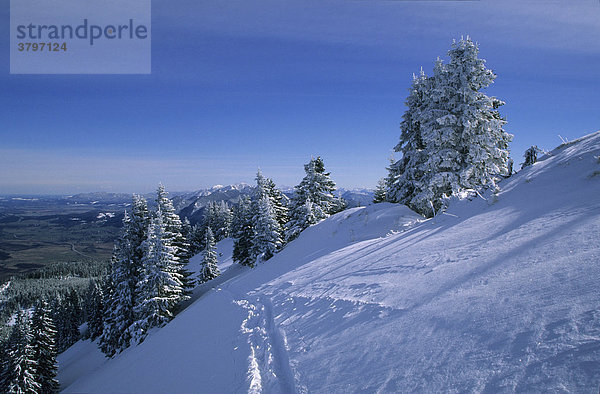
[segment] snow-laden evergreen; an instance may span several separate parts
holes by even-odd
[[[256,202],[256,212],[254,218],[254,236],[252,240],[252,255],[259,261],[265,261],[272,257],[283,245],[282,231],[281,227],[277,221],[276,213],[268,196],[264,196]]]
[[[143,251],[142,244],[147,237],[147,233],[150,220],[150,216],[146,200],[138,195],[133,195],[131,212],[125,212],[121,234],[115,244],[109,275],[105,280],[107,286],[104,304],[104,325],[102,334],[100,338],[99,345],[103,352],[109,357],[129,346],[131,338],[131,328],[136,319],[134,309],[138,295],[137,285],[140,280],[143,269]]]
[[[310,198],[306,197],[304,204],[300,204],[300,200],[293,200],[293,207],[290,212],[290,218],[285,232],[288,242],[294,239],[304,230],[310,226],[317,223],[319,220],[315,213],[314,205]]]
[[[91,281],[89,287],[86,308],[86,312],[88,327],[88,334],[90,339],[93,340],[102,335],[104,326],[104,315],[105,311],[104,304],[104,298],[102,286],[95,281]]]
[[[212,201],[206,206],[205,210],[203,227],[205,232],[208,227],[210,227],[216,240],[216,242],[230,236],[233,217],[231,209],[226,201],[220,200],[222,201]]]
[[[239,201],[234,208],[232,228],[232,234],[234,239],[233,256],[233,260],[240,265],[253,266],[255,262],[252,255],[252,242],[254,235],[252,205],[250,197],[245,195],[240,197]]]
[[[131,215],[126,212],[123,221],[123,225],[119,239],[116,241],[110,269],[109,287],[107,297],[103,332],[99,343],[102,350],[107,356],[111,356],[129,346],[131,338],[130,328],[135,321],[134,309],[137,283],[139,281],[142,269],[142,252],[141,245],[146,234],[149,215],[146,201],[140,197],[134,195]]]
[[[191,256],[195,255],[203,250],[204,244],[204,230],[202,226],[198,224],[194,224],[196,225],[191,226],[186,236],[187,241],[189,245],[189,253]]]
[[[183,288],[186,295],[190,294],[191,290],[194,286],[194,281],[190,273],[186,268],[190,258],[189,249],[189,245],[186,236],[183,232],[183,228],[181,218],[176,214],[172,201],[168,198],[168,194],[162,184],[159,184],[157,191],[157,199],[156,197],[157,208],[156,215],[160,215],[166,231],[165,234],[171,238],[171,246],[175,248],[175,254],[177,258],[178,272],[182,278]]]
[[[267,260],[284,246],[284,226],[288,221],[287,198],[277,188],[272,179],[264,177],[259,169],[256,178],[256,185],[251,199],[246,196],[242,196],[234,208],[232,224],[232,235],[234,239],[233,260],[239,264],[253,267],[258,262]]]
[[[258,171],[256,178],[257,185],[255,191],[254,200],[252,204],[253,218],[252,220],[254,232],[252,242],[251,254],[253,259],[257,261],[265,261],[272,257],[284,244],[283,237],[283,230],[278,219],[278,213],[276,209],[277,197],[267,179]]]
[[[496,98],[485,95],[481,90],[492,84],[496,76],[491,70],[485,67],[485,61],[478,58],[479,48],[469,37],[453,43],[452,48],[448,53],[450,60],[446,65],[439,58],[434,68],[434,75],[428,79],[423,73],[415,79],[407,103],[408,108],[401,126],[402,130],[401,139],[395,150],[403,152],[403,158],[390,167],[392,183],[387,197],[390,201],[403,203],[427,216],[431,216],[445,207],[448,198],[452,196],[462,197],[475,194],[486,188],[497,190],[497,182],[503,176],[507,176],[509,157],[508,144],[513,137],[502,129],[506,122],[496,109],[505,103]]]
[[[264,183],[264,187],[269,197],[275,212],[275,216],[278,223],[283,230],[289,220],[288,213],[289,215],[288,203],[289,199],[277,188],[273,180],[269,178],[265,178]]]
[[[29,313],[28,311],[20,311],[17,316],[8,341],[8,356],[6,364],[3,369],[3,388],[7,393],[22,394],[27,394],[40,392],[41,387],[37,372],[38,362],[36,359],[36,350],[33,345],[33,335]]]
[[[138,290],[133,286],[131,286],[130,281],[129,261],[122,246],[124,243],[122,238],[116,245],[111,263],[110,278],[109,282],[111,287],[108,290],[108,295],[105,307],[103,331],[99,341],[99,345],[103,352],[109,357],[129,346],[131,338],[130,328],[135,321],[134,306],[134,293]]]
[[[146,201],[142,198],[134,194],[131,212],[125,213],[121,235],[116,242],[109,273],[103,280],[104,290],[93,288],[105,297],[91,295],[94,305],[101,301],[104,305],[103,330],[98,345],[104,353],[110,357],[128,347],[133,339],[138,342],[144,339],[150,328],[163,324],[171,318],[179,302],[188,299],[195,282],[187,268],[190,255],[188,239],[192,227],[183,224],[175,210],[163,186],[158,185],[156,201],[156,210],[151,216]],[[92,310],[89,317],[89,331],[92,338],[95,334],[97,319]]]
[[[65,350],[80,339],[80,334],[79,327],[83,320],[83,313],[78,294],[72,288],[67,294],[54,300],[52,304],[53,319],[55,323],[58,332],[57,339],[57,350],[59,353]]]
[[[387,182],[386,200],[408,204],[410,200],[421,188],[421,181],[425,172],[424,164],[427,158],[424,152],[425,146],[421,133],[422,112],[430,99],[430,92],[431,80],[427,78],[422,68],[418,76],[413,75],[412,85],[405,103],[407,108],[403,116],[400,141],[393,149],[397,152],[402,152],[402,158],[396,162],[390,164]]]
[[[387,184],[386,179],[381,178],[378,182],[377,186],[374,192],[373,201],[373,203],[379,203],[387,201]]]
[[[540,148],[535,145],[533,145],[524,152],[524,161],[521,165],[521,169],[523,169],[528,166],[533,165],[538,160],[538,156],[544,153]]]
[[[144,268],[141,279],[137,286],[139,293],[135,307],[137,321],[133,325],[133,336],[140,343],[145,337],[149,329],[162,325],[171,320],[179,303],[188,298],[185,294],[183,282],[184,278],[181,272],[181,265],[177,256],[178,248],[172,244],[177,236],[171,232],[168,225],[163,222],[164,215],[159,206],[148,230],[148,238],[143,244],[144,251],[143,264]]]
[[[330,178],[330,173],[325,171],[324,163],[321,157],[313,158],[305,166],[305,175],[301,182],[295,187],[293,196],[290,202],[289,213],[289,220],[286,226],[285,233],[286,240],[293,240],[307,227],[330,215],[343,209],[343,199],[339,199],[334,196],[335,188],[335,184]]]
[[[43,300],[35,309],[32,320],[32,346],[35,354],[34,358],[37,363],[35,370],[36,381],[39,385],[39,393],[48,394],[58,392],[59,386],[56,376],[58,367],[56,361],[57,354],[56,345],[56,337],[57,333],[51,315],[51,311],[47,302]]]
[[[213,235],[212,229],[208,227],[205,234],[205,247],[203,252],[203,256],[198,281],[198,283],[204,283],[210,280],[214,279],[220,275],[219,267],[218,269],[217,264],[217,256],[215,239]]]

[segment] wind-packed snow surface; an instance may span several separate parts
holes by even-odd
[[[110,360],[103,360],[90,343],[79,343],[60,356],[60,379],[66,392],[198,392],[215,393],[244,392],[301,392],[334,393],[365,392],[506,392],[597,392],[600,381],[600,132],[554,150],[539,162],[502,183],[499,195],[452,203],[449,212],[425,221],[404,206],[383,203],[344,211],[304,231],[299,238],[266,263],[252,270],[231,265],[216,282],[197,290],[194,301],[168,325],[153,332],[141,345],[130,348]]]

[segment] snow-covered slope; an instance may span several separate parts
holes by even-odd
[[[108,361],[98,361],[98,350],[81,342],[60,356],[60,378],[67,392],[338,392],[497,392],[501,391],[538,392],[597,392],[600,382],[600,132],[555,149],[539,162],[502,183],[502,193],[473,201],[455,202],[447,213],[425,221],[401,205],[379,204],[344,211],[308,229],[268,262],[251,271],[232,265],[217,282],[196,292],[196,300],[167,326],[152,333],[145,342]],[[87,365],[86,373],[78,365]]]

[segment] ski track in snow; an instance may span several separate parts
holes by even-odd
[[[248,370],[247,375],[249,382],[248,393],[296,393],[295,376],[290,365],[285,335],[277,326],[273,317],[272,305],[270,299],[263,295],[257,295],[244,299],[233,301],[247,311],[247,317],[242,323],[240,330],[242,334],[246,335],[251,351],[248,362]]]

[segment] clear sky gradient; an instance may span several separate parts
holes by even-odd
[[[169,190],[192,190],[216,184],[251,182],[258,167],[280,185],[297,185],[303,174],[303,163],[320,154],[340,187],[373,187],[384,174],[399,137],[399,125],[412,75],[422,67],[430,75],[437,56],[445,58],[453,38],[468,34],[480,44],[480,55],[499,76],[487,92],[507,102],[500,112],[508,119],[506,130],[514,135],[511,151],[517,165],[525,149],[533,144],[549,150],[561,142],[559,138],[573,139],[600,129],[600,1],[402,1],[318,0],[286,1],[175,0],[152,2],[152,75],[9,75],[9,1],[1,5],[0,78],[0,194],[74,193],[87,191],[148,192],[161,180]]]

